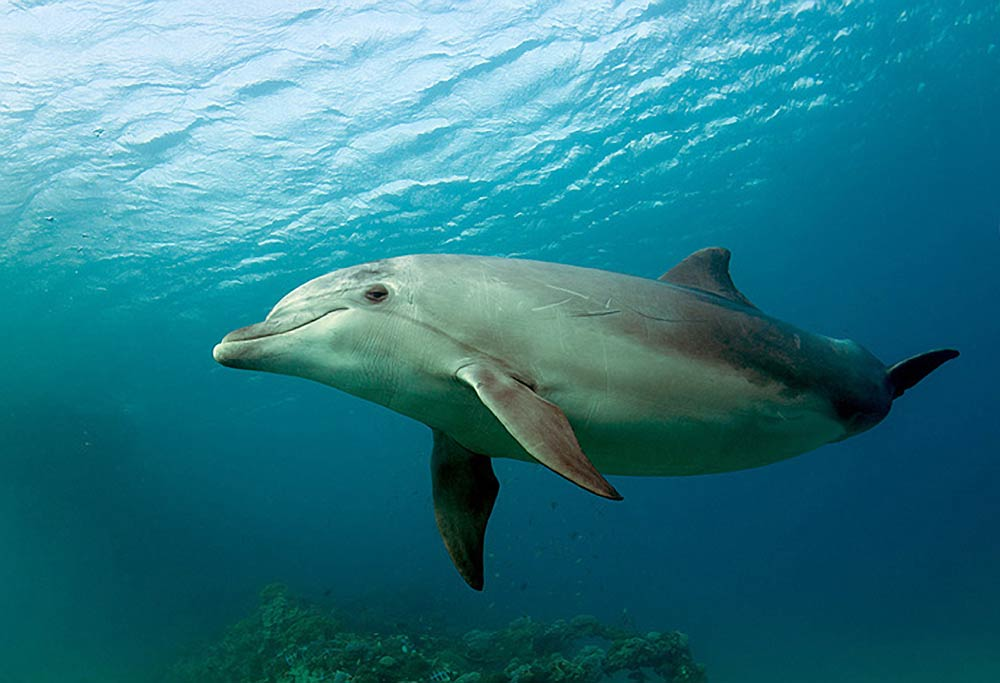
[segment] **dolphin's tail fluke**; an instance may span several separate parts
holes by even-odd
[[[888,377],[894,392],[893,399],[897,398],[905,393],[909,389],[918,383],[942,364],[959,356],[959,351],[951,349],[941,349],[920,354],[895,364],[888,369]]]

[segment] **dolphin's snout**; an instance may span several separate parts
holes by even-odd
[[[227,365],[227,356],[224,343],[220,343],[214,346],[212,354],[215,361],[223,365]]]
[[[253,369],[251,362],[256,356],[260,355],[260,344],[253,343],[281,333],[273,321],[265,321],[237,329],[225,335],[221,341],[213,349],[213,357],[215,361],[226,367],[249,369]]]
[[[252,369],[249,361],[255,345],[248,342],[272,336],[277,333],[274,323],[263,322],[240,328],[229,333],[213,348],[213,359],[223,366],[235,368]]]
[[[281,331],[280,327],[272,322],[266,321],[237,329],[225,335],[221,343],[224,344],[229,342],[248,341],[277,334]]]
[[[216,362],[227,367],[248,369],[248,365],[245,350],[245,345],[235,342],[227,341],[228,337],[218,344],[213,349],[213,357]]]
[[[321,310],[303,309],[273,313],[264,321],[234,330],[226,335],[213,349],[213,357],[215,361],[227,367],[246,369],[264,369],[265,364],[272,363],[276,355],[282,355],[276,350],[281,347],[271,343],[270,339],[299,330],[321,319],[347,309],[341,306]]]

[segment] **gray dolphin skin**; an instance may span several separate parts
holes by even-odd
[[[490,458],[503,457],[538,462],[586,490],[609,499],[622,498],[602,474],[652,476],[718,473],[773,463],[868,430],[886,417],[894,400],[958,352],[946,349],[928,352],[888,367],[855,342],[805,332],[761,313],[731,282],[728,250],[713,247],[696,252],[656,280],[558,264],[514,259],[453,255],[413,255],[382,260],[332,272],[300,286],[279,301],[263,322],[231,332],[214,348],[214,359],[225,366],[298,376],[327,384],[425,423],[434,431],[431,469],[436,522],[455,566],[470,587],[483,588],[483,549],[486,526],[499,489]]]

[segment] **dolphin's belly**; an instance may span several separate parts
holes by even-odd
[[[632,384],[614,385],[610,391],[579,392],[579,387],[565,386],[551,397],[566,412],[584,451],[600,471],[609,474],[658,476],[704,474],[756,467],[786,459],[839,439],[845,430],[832,414],[827,401],[818,395],[788,392],[775,384],[754,384],[738,373],[703,364],[679,361],[660,364],[671,366],[665,376],[648,373],[631,376]]]
[[[798,455],[840,438],[844,431],[839,424],[817,412],[802,411],[771,417],[751,413],[731,416],[727,419],[712,416],[702,420],[665,415],[662,421],[640,425],[603,424],[577,429],[577,435],[583,449],[601,472],[608,474],[648,476],[673,476],[715,473],[758,467]]]
[[[644,476],[673,476],[715,473],[756,467],[786,459],[842,438],[844,430],[820,395],[790,392],[776,384],[755,384],[737,371],[684,358],[659,357],[654,359],[619,356],[633,362],[611,363],[606,368],[567,368],[564,374],[552,368],[538,388],[540,395],[559,406],[567,416],[584,451],[601,473]],[[488,411],[469,405],[461,427],[450,431],[469,448],[487,455],[533,461]]]

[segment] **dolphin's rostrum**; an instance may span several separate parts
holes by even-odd
[[[951,350],[930,351],[888,368],[857,343],[808,333],[765,315],[737,290],[728,274],[729,252],[718,247],[698,251],[656,280],[558,264],[512,259],[450,255],[412,255],[342,269],[308,282],[282,298],[263,322],[229,333],[214,350],[214,359],[226,366],[294,375],[322,382],[421,421],[433,429],[432,474],[436,522],[460,575],[475,589],[483,588],[483,536],[499,487],[489,458],[506,457],[538,462],[588,491],[613,500],[622,498],[603,475],[686,475],[730,471],[776,462],[872,428],[888,414],[892,401],[959,352]]]

